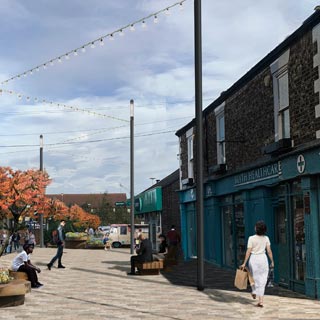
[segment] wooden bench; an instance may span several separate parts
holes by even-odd
[[[0,284],[0,308],[14,306],[16,306],[24,304],[25,296],[26,293],[31,291],[31,285],[29,281],[24,280],[20,279],[21,280],[13,280],[6,284]]]
[[[27,273],[23,272],[9,270],[9,276],[14,278],[15,279],[29,280],[28,279]]]
[[[163,260],[159,260],[159,261],[148,262],[140,263],[136,263],[135,265],[138,269],[140,271],[141,275],[158,275],[160,271],[160,269],[163,269]]]

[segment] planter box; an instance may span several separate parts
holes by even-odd
[[[70,249],[84,249],[86,245],[87,238],[83,239],[84,237],[80,238],[70,239],[66,239],[65,242],[65,248]]]

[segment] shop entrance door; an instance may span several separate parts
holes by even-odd
[[[188,233],[187,238],[187,254],[188,258],[196,258],[197,256],[197,226],[196,215],[195,211],[194,204],[188,206],[187,213],[187,229]]]
[[[290,269],[289,261],[290,253],[288,234],[288,223],[286,205],[285,200],[279,201],[278,205],[275,209],[275,251],[277,251],[273,253],[277,256],[278,261],[276,267],[277,269],[275,273],[276,278],[274,280],[283,286],[288,287],[289,283]]]

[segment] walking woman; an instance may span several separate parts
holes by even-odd
[[[247,249],[244,261],[240,268],[244,268],[249,259],[249,268],[252,275],[255,283],[252,287],[252,296],[254,300],[258,296],[258,307],[263,307],[263,301],[265,289],[266,284],[269,270],[268,261],[266,254],[266,251],[271,261],[270,267],[273,268],[274,264],[273,257],[268,236],[265,235],[267,228],[263,221],[258,221],[255,226],[255,230],[256,234],[249,237],[248,242]]]

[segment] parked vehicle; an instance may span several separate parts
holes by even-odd
[[[98,228],[103,234],[110,233],[110,230],[111,226],[99,226]]]
[[[127,224],[112,224],[111,227],[110,231],[109,240],[111,244],[114,248],[119,248],[122,246],[130,245],[131,241],[131,226]],[[136,224],[135,227],[135,234],[134,238],[136,239],[138,236],[139,232],[142,232],[147,239],[149,236],[149,225],[145,224]]]

